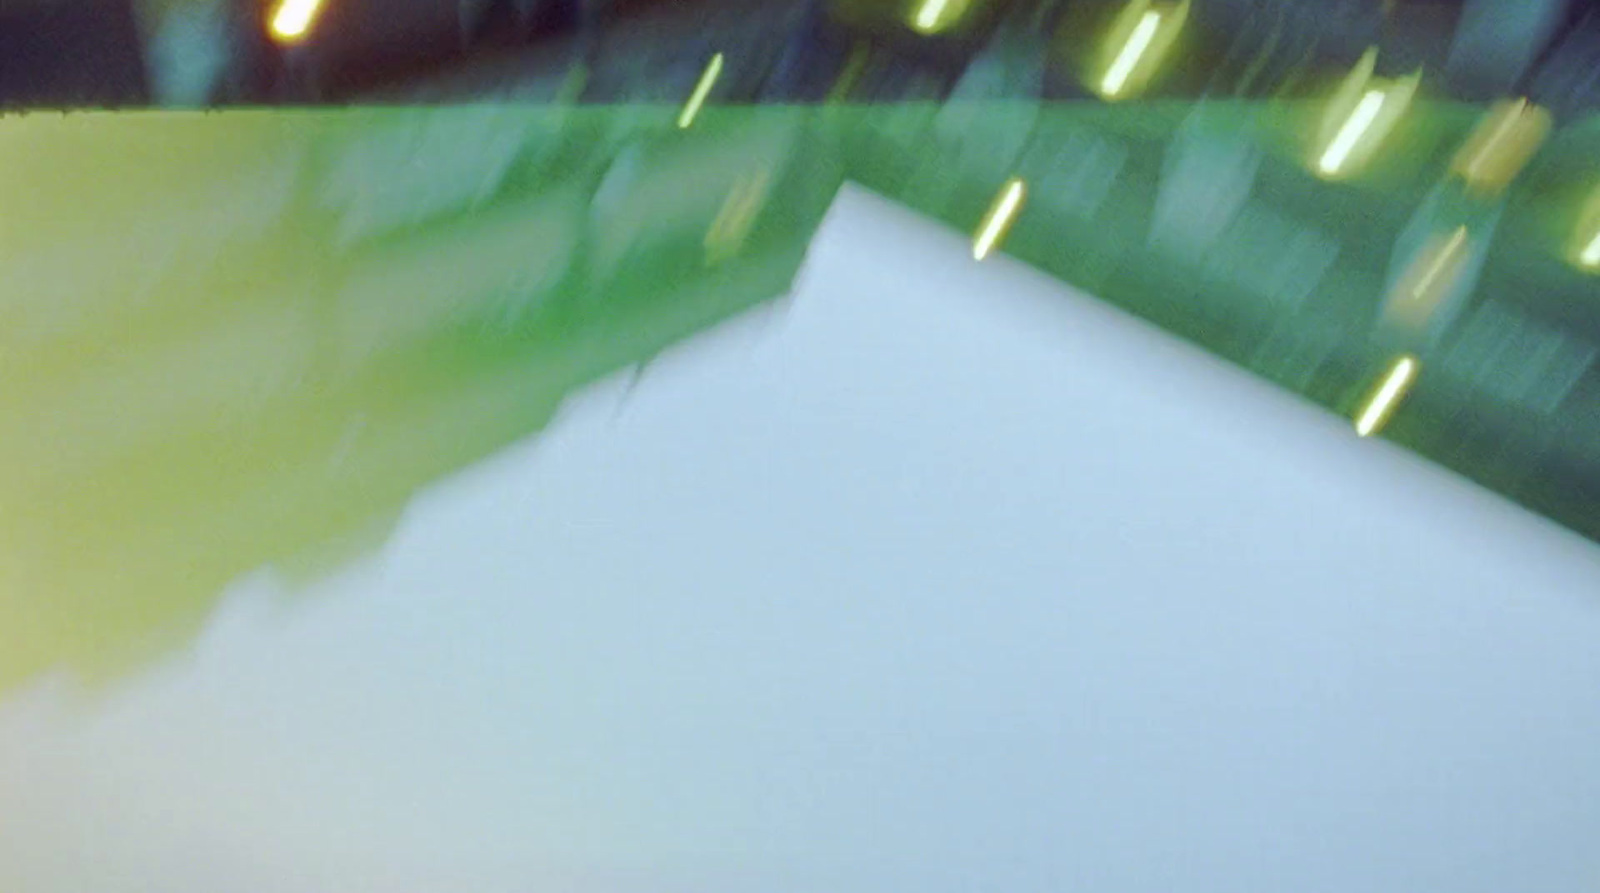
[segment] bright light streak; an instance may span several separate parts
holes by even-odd
[[[723,68],[723,55],[718,53],[713,56],[682,111],[677,121],[679,129],[685,129],[689,127],[699,112]]]
[[[1374,89],[1366,92],[1355,109],[1335,137],[1319,161],[1319,169],[1325,174],[1336,174],[1345,163],[1361,137],[1373,124],[1385,101],[1385,91]]]
[[[1367,437],[1373,434],[1384,424],[1415,379],[1419,364],[1413,356],[1403,356],[1395,364],[1374,396],[1356,422],[1356,429],[1359,437]]]
[[[1580,254],[1580,262],[1584,265],[1590,267],[1600,267],[1600,233],[1597,233]]]
[[[1507,187],[1537,151],[1547,135],[1551,124],[1550,115],[1546,110],[1530,104],[1526,99],[1519,98],[1511,101],[1499,103],[1475,130],[1452,164],[1452,171],[1480,192],[1495,194]]]
[[[1478,152],[1474,153],[1466,166],[1466,173],[1469,178],[1478,177],[1486,160],[1493,157],[1495,151],[1518,124],[1518,120],[1526,106],[1526,100],[1519,99],[1498,113],[1499,122],[1492,127]]]
[[[924,0],[913,20],[913,27],[921,33],[931,33],[937,29],[946,10],[950,4],[950,0]]]
[[[1117,95],[1124,87],[1140,59],[1149,48],[1160,26],[1161,13],[1152,10],[1144,13],[1130,37],[1107,71],[1102,83],[1102,92],[1109,97]]]
[[[1012,179],[1006,184],[994,206],[990,210],[974,241],[973,254],[975,260],[982,260],[990,254],[998,241],[1010,225],[1017,213],[1024,197],[1025,188],[1022,179]]]
[[[322,5],[322,0],[282,0],[272,18],[270,27],[273,35],[279,42],[295,42],[305,37]]]
[[[1456,229],[1438,252],[1433,261],[1417,284],[1412,293],[1413,299],[1423,298],[1430,293],[1436,281],[1465,243],[1468,233],[1465,225]]]

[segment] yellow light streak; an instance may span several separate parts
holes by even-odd
[[[925,34],[935,32],[941,23],[941,19],[949,5],[950,0],[924,0],[913,20],[912,24],[914,29]]]
[[[932,36],[955,25],[967,11],[972,0],[922,0],[908,20],[913,30],[925,36]]]
[[[687,129],[694,121],[721,72],[724,64],[723,54],[717,53],[712,58],[679,116],[677,124],[680,129]]]
[[[1384,90],[1373,89],[1366,92],[1353,112],[1340,129],[1319,161],[1318,166],[1322,173],[1329,175],[1335,174],[1342,168],[1360,139],[1374,123],[1386,99]]]
[[[1600,272],[1600,188],[1596,188],[1589,197],[1573,225],[1573,234],[1565,253],[1567,262],[1588,273]]]
[[[769,177],[766,171],[759,171],[752,175],[741,177],[730,192],[706,236],[704,243],[707,264],[714,264],[735,255],[750,231],[765,198]]]
[[[281,43],[297,42],[307,35],[322,5],[322,0],[282,0],[271,20],[270,29],[275,39]]]
[[[1517,175],[1543,142],[1551,126],[1550,115],[1546,110],[1529,104],[1526,99],[1519,98],[1513,101],[1499,103],[1476,129],[1453,163],[1452,170],[1470,185],[1481,191],[1495,193],[1506,187]]]
[[[1519,98],[1510,106],[1500,111],[1498,123],[1493,125],[1480,150],[1473,154],[1466,165],[1465,172],[1470,179],[1478,176],[1486,159],[1490,157],[1516,125],[1521,114],[1526,105],[1526,101]]]
[[[1102,92],[1108,97],[1113,97],[1122,91],[1140,59],[1149,48],[1155,37],[1161,23],[1160,11],[1151,10],[1144,12],[1130,37],[1107,71],[1102,83]]]
[[[1463,250],[1467,245],[1469,235],[1467,227],[1459,226],[1446,238],[1432,238],[1426,247],[1418,253],[1392,291],[1384,315],[1409,324],[1422,324],[1434,312],[1458,281],[1465,262]]]
[[[1015,178],[1007,182],[985,219],[974,241],[973,254],[975,260],[983,260],[991,253],[997,243],[1012,223],[1022,203],[1026,191],[1022,180]]]
[[[1466,226],[1461,226],[1456,229],[1438,252],[1432,263],[1426,270],[1411,293],[1412,299],[1419,299],[1430,293],[1439,277],[1464,245],[1468,234]]]
[[[1367,437],[1378,431],[1387,421],[1414,381],[1420,364],[1414,357],[1407,355],[1398,359],[1373,397],[1356,421],[1356,431],[1360,437]]]

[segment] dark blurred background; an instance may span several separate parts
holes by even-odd
[[[875,53],[896,59],[901,74],[879,86],[881,98],[896,98],[913,70],[952,85],[1000,31],[1013,43],[1051,43],[1039,90],[1071,97],[1075,63],[1093,51],[1086,26],[1121,4],[1100,0],[948,0],[950,25],[935,36],[903,27],[917,12],[913,0],[778,0],[759,3],[704,0],[322,0],[306,33],[291,41],[275,39],[271,28],[281,0],[5,0],[0,5],[0,101],[15,106],[340,102],[448,81],[466,95],[493,92],[548,73],[574,54],[607,72],[590,98],[605,102],[648,97],[679,65],[698,66],[707,48],[757,34],[772,47],[748,78],[745,100],[813,99],[849,57],[849,45],[869,37]],[[1193,0],[1183,55],[1162,85],[1161,96],[1192,96],[1229,87],[1248,93],[1293,92],[1317,66],[1347,66],[1368,46],[1380,46],[1380,75],[1423,67],[1432,85],[1455,98],[1480,101],[1519,92],[1573,115],[1593,107],[1600,80],[1600,25],[1593,0]],[[1007,88],[1025,94],[1029,84],[1018,80]]]

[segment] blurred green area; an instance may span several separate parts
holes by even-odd
[[[227,583],[264,565],[311,578],[378,544],[418,490],[545,427],[569,394],[691,342],[696,333],[787,293],[836,190],[848,178],[970,232],[1008,176],[1026,180],[1030,196],[1003,250],[1347,416],[1390,357],[1372,330],[1398,239],[1442,188],[1438,175],[1481,113],[1476,107],[1420,100],[1363,176],[1331,185],[1306,170],[1315,103],[1052,103],[1019,101],[707,107],[684,129],[676,105],[582,106],[486,104],[437,108],[46,114],[0,117],[0,433],[0,528],[0,690],[60,664],[109,675],[179,645],[201,625]],[[1595,281],[1562,261],[1561,244],[1594,177],[1600,137],[1590,121],[1560,130],[1503,203],[1489,259],[1459,326],[1424,363],[1423,383],[1391,427],[1394,439],[1591,537],[1600,537],[1600,416],[1591,347],[1600,334]]]

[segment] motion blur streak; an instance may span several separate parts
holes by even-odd
[[[1590,238],[1589,245],[1584,245],[1584,249],[1578,255],[1578,262],[1587,267],[1600,267],[1600,232],[1595,232],[1594,238]]]
[[[1444,239],[1435,241],[1419,255],[1406,276],[1402,278],[1392,299],[1391,307],[1413,324],[1423,324],[1457,284],[1466,259],[1463,250],[1467,246],[1468,232],[1466,226],[1460,226]]]
[[[1385,101],[1385,93],[1381,90],[1373,89],[1366,92],[1355,109],[1320,159],[1319,168],[1325,174],[1332,175],[1338,173],[1346,162],[1360,139],[1372,126]]]
[[[1376,393],[1358,418],[1356,428],[1359,436],[1367,437],[1377,432],[1387,421],[1415,379],[1419,364],[1413,356],[1403,356],[1395,363]]]
[[[1159,27],[1161,18],[1160,13],[1152,10],[1144,13],[1130,38],[1109,69],[1102,84],[1102,90],[1109,97],[1114,97],[1122,90],[1134,68],[1151,44]]]
[[[1468,231],[1463,225],[1453,232],[1426,271],[1413,293],[1414,298],[1421,298],[1433,287],[1446,267],[1456,256],[1465,243]]]
[[[1328,179],[1352,175],[1374,155],[1409,107],[1421,81],[1422,69],[1418,68],[1405,77],[1385,78],[1376,76],[1379,54],[1376,48],[1369,48],[1344,79],[1326,107],[1322,117],[1312,164],[1316,175]],[[1405,159],[1407,146],[1401,145],[1395,158]]]
[[[678,119],[678,127],[685,130],[692,125],[720,74],[725,60],[720,52],[712,57]]]
[[[1551,128],[1551,117],[1548,111],[1529,104],[1525,98],[1499,103],[1484,118],[1453,163],[1451,170],[1478,191],[1492,195],[1499,193],[1515,179],[1541,145]]]
[[[1469,177],[1480,173],[1485,161],[1502,143],[1514,127],[1526,108],[1526,100],[1519,99],[1509,105],[1498,107],[1485,121],[1480,132],[1486,134],[1481,146],[1471,156],[1466,165],[1466,172]]]
[[[1586,273],[1600,271],[1600,188],[1591,187],[1587,198],[1576,216],[1576,223],[1570,224],[1573,228],[1564,252],[1567,261]]]
[[[1592,267],[1600,267],[1600,233],[1597,233],[1588,244],[1580,256],[1580,260],[1584,265]]]
[[[973,253],[974,259],[981,261],[989,255],[1012,223],[1019,210],[1025,194],[1025,184],[1019,179],[1012,179],[1006,185],[981,226],[974,242]]]
[[[1140,92],[1150,82],[1164,57],[1173,45],[1187,18],[1189,5],[1187,0],[1176,4],[1164,3],[1154,6],[1147,0],[1137,0],[1124,8],[1111,27],[1100,50],[1103,72],[1091,80],[1090,88],[1105,100],[1112,101],[1130,98]]]
[[[283,42],[295,42],[305,38],[322,4],[322,0],[283,0],[271,20],[271,29],[274,37]]]
[[[708,264],[721,263],[736,254],[746,239],[754,222],[760,211],[769,186],[769,174],[764,170],[741,179],[731,191],[706,236],[705,243]]]
[[[923,34],[933,34],[947,27],[959,15],[961,3],[950,0],[924,0],[913,18],[912,25],[914,29]]]

